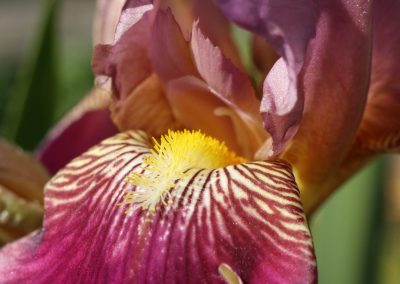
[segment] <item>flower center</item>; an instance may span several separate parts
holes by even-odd
[[[141,167],[131,172],[127,177],[125,181],[136,186],[135,191],[129,191],[124,198],[125,200],[123,204],[131,204],[135,207],[128,210],[128,214],[133,212],[135,208],[139,207],[150,210],[155,211],[160,202],[166,206],[172,203],[173,199],[170,191],[176,186],[179,180],[187,176],[190,169],[214,169],[245,162],[245,160],[229,150],[224,143],[214,138],[205,135],[199,131],[185,131],[168,131],[168,134],[162,136],[159,142],[153,138],[154,146],[149,155],[145,158]]]

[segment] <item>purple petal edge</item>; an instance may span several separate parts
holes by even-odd
[[[316,32],[317,11],[316,3],[310,0],[295,1],[279,0],[258,0],[254,1],[234,0],[214,0],[227,17],[239,25],[262,36],[283,58],[287,71],[286,78],[288,86],[284,93],[277,93],[269,92],[268,83],[267,79],[264,84],[264,95],[263,102],[260,109],[263,116],[266,130],[270,133],[273,139],[273,155],[277,155],[284,147],[287,142],[293,137],[296,132],[301,119],[304,105],[304,99],[302,94],[298,88],[299,75],[304,63],[309,42]]]

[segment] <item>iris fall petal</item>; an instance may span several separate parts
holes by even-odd
[[[136,209],[131,216],[124,214],[124,209],[117,206],[127,190],[135,190],[134,186],[123,181],[128,174],[142,164],[144,156],[149,153],[149,138],[142,132],[130,132],[119,134],[102,142],[66,166],[46,186],[44,229],[8,246],[0,252],[0,271],[3,281],[9,283],[96,283],[197,283],[201,282],[226,283],[223,276],[229,274],[238,276],[245,283],[312,283],[316,281],[315,259],[308,229],[296,185],[290,169],[285,163],[277,161],[248,163],[212,170],[190,169],[186,177],[179,180],[172,191],[173,203],[167,207],[161,207],[154,212]]]

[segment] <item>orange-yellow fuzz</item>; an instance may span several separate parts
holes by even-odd
[[[153,138],[154,146],[149,155],[145,157],[142,167],[133,171],[126,177],[125,181],[136,186],[135,191],[129,191],[124,197],[125,201],[121,204],[130,204],[134,206],[126,212],[128,214],[133,212],[135,208],[140,207],[148,210],[155,211],[160,203],[166,206],[174,201],[170,191],[176,187],[178,182],[189,175],[189,170],[194,169],[214,169],[236,164],[243,163],[245,160],[229,150],[224,142],[219,141],[198,131],[185,131],[170,131],[161,137],[160,142]]]

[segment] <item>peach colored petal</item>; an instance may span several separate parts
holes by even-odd
[[[155,74],[152,74],[138,86],[127,96],[118,100],[119,99],[114,99],[111,106],[112,116],[113,120],[120,130],[137,129],[143,129],[155,137],[167,132],[168,129],[175,129],[178,125],[171,111],[169,104],[165,97],[164,92],[158,78]]]
[[[349,2],[344,5],[340,2],[330,1],[323,4],[320,8],[330,13],[321,13],[318,21],[316,37],[311,44],[307,62],[304,68],[304,88],[305,106],[302,120],[300,127],[289,148],[283,156],[293,165],[297,180],[301,189],[306,211],[315,207],[321,197],[327,195],[326,189],[322,186],[324,181],[329,180],[339,169],[354,141],[365,106],[370,73],[371,37],[371,9],[369,1]]]
[[[233,108],[228,104],[210,92],[207,85],[199,79],[194,77],[185,77],[170,82],[167,87],[167,98],[170,103],[173,112],[178,121],[180,121],[184,128],[193,129],[200,129],[205,133],[225,142],[231,150],[252,160],[255,153],[266,138],[262,134],[266,135],[265,131],[260,133],[262,127],[259,121],[254,121],[252,117],[249,117]]]
[[[224,57],[220,49],[211,42],[201,31],[197,21],[193,26],[191,42],[191,46],[193,53],[196,66],[201,76],[207,84],[209,89],[217,96],[228,104],[232,105],[252,115],[258,115],[259,102],[255,95],[254,90],[248,77],[232,64],[232,62]]]
[[[14,145],[0,138],[0,246],[8,242],[16,239],[40,227],[43,215],[43,189],[46,182],[50,179],[50,175],[43,166],[30,155],[24,152]]]

